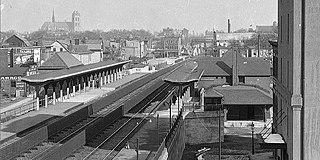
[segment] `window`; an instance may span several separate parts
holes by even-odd
[[[288,17],[287,22],[287,26],[288,24],[287,29],[287,42],[289,45],[290,39],[289,41],[290,35],[290,23],[289,25],[290,20],[290,16],[288,13],[287,17],[288,15],[287,19]]]
[[[281,69],[283,69],[282,64],[282,58],[280,58],[280,70],[279,68],[280,73],[280,77],[278,78],[280,78],[280,82],[282,82],[282,81],[283,77],[282,79],[283,74],[283,70]]]
[[[53,48],[53,51],[56,52],[56,48]]]
[[[289,75],[290,77],[289,73],[290,75],[289,70],[289,61],[287,61],[287,71],[286,69],[287,75],[287,88],[289,88],[289,83],[290,79]]]
[[[61,53],[63,50],[63,48],[60,48]]]
[[[11,83],[11,87],[16,87],[16,81],[10,81]]]
[[[283,36],[282,29],[282,15],[280,18],[280,42],[282,43]]]

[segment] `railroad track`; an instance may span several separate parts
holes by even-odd
[[[85,129],[89,124],[93,123],[99,119],[100,118],[106,115],[131,98],[140,93],[147,88],[150,87],[159,81],[159,79],[158,78],[151,81],[145,85],[136,90],[135,91],[128,94],[122,98],[107,106],[94,114],[94,115],[78,121],[72,125],[67,127],[54,135],[50,137],[46,140],[42,142],[28,150],[22,153],[13,159],[20,160],[34,160],[39,159],[54,149],[58,147],[65,142],[75,136],[81,131]]]
[[[25,152],[19,155],[19,156],[13,159],[20,160],[27,160],[40,159],[42,155],[48,152],[56,147],[58,147],[64,142],[71,138],[75,135],[81,130],[84,129],[85,124],[89,124],[92,123],[94,118],[88,117],[85,119],[80,120],[72,125],[65,128],[59,132],[50,137],[45,141],[44,141]]]
[[[11,158],[12,159],[16,159],[20,160],[31,159],[31,160],[40,159],[48,154],[53,150],[69,140],[85,129],[88,126],[93,123],[97,121],[101,118],[105,116],[113,111],[130,99],[142,92],[149,87],[156,84],[157,82],[161,81],[161,78],[167,74],[165,73],[160,76],[150,81],[136,90],[119,99],[111,104],[107,106],[106,106],[92,115],[84,119],[78,121],[72,125],[67,127],[56,134],[50,137],[46,140],[42,142],[28,150],[15,157]]]
[[[135,116],[129,118],[123,117],[117,121],[113,124],[109,126],[88,142],[87,144],[76,151],[73,154],[66,158],[66,160],[88,160],[95,159],[104,160],[113,159],[119,152],[125,144],[125,142],[133,136],[135,131],[140,127],[147,121],[146,118],[154,111],[150,109],[150,112],[145,116],[141,118],[135,118]],[[169,94],[168,89],[172,89],[172,86],[166,84],[165,87],[162,87],[160,92],[147,104],[138,111],[135,115],[142,112],[151,102],[162,100]],[[164,92],[166,96],[162,96]],[[153,107],[156,108],[157,106]]]

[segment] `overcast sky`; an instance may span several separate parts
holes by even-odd
[[[21,32],[38,30],[44,22],[51,21],[52,13],[54,8],[56,21],[71,21],[71,15],[74,10],[78,10],[81,15],[81,26],[82,30],[88,30],[101,29],[105,31],[112,29],[144,29],[152,31],[159,31],[163,28],[170,27],[181,29],[184,27],[190,30],[203,33],[207,29],[212,30],[213,27],[219,30],[227,31],[227,19],[230,18],[232,25],[231,30],[235,30],[241,28],[247,28],[251,25],[271,25],[273,21],[277,21],[277,0],[1,0],[1,30],[6,31],[12,29]]]

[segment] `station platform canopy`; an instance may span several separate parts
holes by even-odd
[[[178,68],[174,70],[162,79],[166,82],[174,85],[178,85],[181,86],[190,84],[190,83],[199,81],[203,73],[203,70],[199,70],[198,67],[198,63],[194,61],[188,61]]]
[[[105,61],[97,63],[80,66],[68,69],[64,69],[45,73],[41,74],[32,75],[27,77],[22,77],[21,80],[30,84],[44,84],[65,79],[72,77],[79,76],[84,74],[88,74],[91,72],[93,72],[118,66],[123,65],[131,61],[125,61],[119,62],[113,61],[109,60],[111,61]]]

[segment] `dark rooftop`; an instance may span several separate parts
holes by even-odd
[[[272,97],[271,97],[266,93],[257,88],[253,87],[245,86],[221,86],[219,87],[214,87],[206,90],[205,92],[205,96],[207,96],[211,97],[218,93],[215,92],[217,92],[224,96],[224,104],[229,105],[271,105],[273,104]]]
[[[42,64],[39,68],[40,69],[47,69],[45,68],[53,69],[53,68],[57,69],[70,68],[83,65],[81,62],[68,52],[58,52],[55,54]]]
[[[57,80],[65,78],[82,74],[87,73],[93,71],[99,70],[105,68],[128,63],[130,61],[117,62],[109,60],[107,61],[105,61],[97,63],[80,66],[68,69],[64,69],[50,72],[41,74],[32,75],[27,77],[23,77],[22,80],[23,81],[33,83],[44,83],[44,82]]]
[[[199,80],[203,73],[203,70],[200,70],[199,71],[197,62],[194,61],[190,61],[185,63],[184,64],[175,70],[165,77],[162,79],[166,82],[173,83],[181,85],[187,83],[194,82]]]
[[[203,69],[204,71],[204,76],[231,76],[232,74],[232,52],[234,51],[228,51],[223,57],[219,57],[203,56],[199,57],[196,61],[197,61],[199,65],[199,69]],[[270,68],[270,63],[269,61],[264,59],[265,58],[252,58],[244,57],[239,53],[238,52],[237,57],[238,75],[241,76],[269,76],[271,75]]]
[[[27,67],[14,67],[12,68],[8,67],[4,67],[0,69],[0,76],[24,76],[26,73],[28,69]]]

